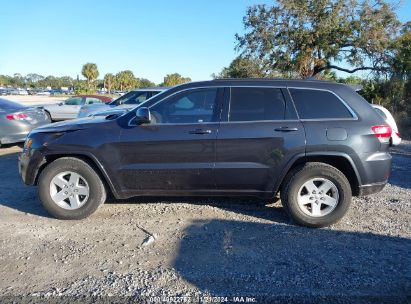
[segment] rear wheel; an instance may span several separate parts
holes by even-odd
[[[281,198],[283,206],[287,212],[295,222],[301,225],[312,227],[323,227],[334,223],[341,219],[347,211],[351,202],[351,188],[347,179],[343,173],[334,167],[327,164],[326,163],[308,163],[291,171],[287,177],[281,190]]]
[[[99,176],[91,166],[84,161],[77,158],[65,157],[56,160],[49,164],[41,173],[38,184],[39,196],[44,206],[50,214],[59,219],[82,219],[92,214],[106,199],[106,191],[103,183]]]

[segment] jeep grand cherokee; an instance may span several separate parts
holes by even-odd
[[[146,195],[155,196],[255,196],[269,200],[279,193],[284,208],[296,223],[313,227],[329,225],[340,219],[346,212],[353,196],[365,195],[380,191],[386,183],[390,172],[391,157],[388,151],[391,129],[363,98],[346,85],[312,80],[250,79],[241,80],[225,79],[184,84],[174,87],[155,96],[124,115],[112,115],[52,124],[32,131],[27,138],[24,149],[19,158],[19,168],[24,182],[29,185],[38,185],[40,199],[50,214],[61,219],[80,219],[89,216],[105,201],[108,192],[120,199]]]

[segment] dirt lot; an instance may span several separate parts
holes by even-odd
[[[390,183],[380,194],[354,200],[350,211],[341,222],[329,228],[311,229],[294,226],[285,215],[279,201],[265,206],[261,201],[245,199],[179,199],[173,200],[138,198],[128,201],[111,201],[102,206],[92,217],[81,221],[61,221],[48,217],[37,197],[36,188],[22,185],[17,170],[17,147],[0,148],[0,280],[0,302],[16,300],[15,296],[25,296],[26,300],[44,301],[44,296],[51,300],[57,295],[68,303],[79,297],[81,302],[92,301],[94,295],[101,299],[158,300],[149,296],[162,296],[161,301],[182,299],[165,296],[189,296],[186,300],[207,302],[207,295],[228,297],[227,301],[234,301],[236,296],[252,297],[259,302],[267,301],[318,302],[372,301],[396,303],[410,301],[411,292],[411,142],[393,150],[394,163]],[[150,236],[155,240],[147,245],[142,244]]]

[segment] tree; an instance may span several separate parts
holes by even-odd
[[[115,79],[116,87],[122,91],[131,89],[134,87],[136,87],[137,81],[132,71],[128,70],[127,70],[119,72],[115,75]]]
[[[114,75],[111,73],[107,73],[106,75],[105,73],[104,80],[104,85],[105,89],[107,86],[108,93],[111,94],[111,90],[114,82]]]
[[[390,4],[383,0],[370,1],[362,0],[278,0],[274,6],[256,5],[249,8],[243,20],[246,32],[243,36],[236,35],[237,43],[237,50],[243,51],[241,55],[252,58],[258,58],[264,65],[281,72],[295,71],[302,77],[308,77],[316,75],[325,70],[333,69],[351,73],[362,70],[368,70],[378,72],[389,70],[391,43],[397,37],[400,25],[393,8]]]
[[[403,79],[407,79],[411,80],[411,22],[407,22],[403,27],[402,34],[395,42],[393,46],[394,57],[392,65],[392,69],[396,77]]]
[[[26,80],[29,85],[33,87],[35,87],[38,83],[40,81],[44,79],[44,76],[35,73],[31,73],[26,75]]]
[[[191,80],[191,78],[187,77],[182,77],[180,74],[176,73],[172,73],[174,74],[169,74],[164,77],[164,81],[162,85],[167,87],[174,86],[180,84],[181,84],[192,81]]]
[[[89,88],[93,81],[94,81],[98,78],[99,74],[98,68],[96,64],[94,63],[87,63],[83,65],[81,73],[87,80],[87,81]]]
[[[268,76],[263,71],[263,70],[256,59],[244,58],[240,56],[233,60],[229,66],[225,68],[217,75],[211,75],[215,78],[262,78]]]
[[[137,86],[140,88],[144,88],[155,87],[155,83],[154,83],[151,81],[147,79],[143,78],[138,78],[137,81]]]
[[[7,75],[0,75],[0,86],[6,86],[11,85],[11,77]]]

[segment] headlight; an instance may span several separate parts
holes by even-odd
[[[26,139],[24,146],[24,150],[25,149],[29,150],[31,147],[33,143],[33,140],[31,138],[27,138],[29,139]]]

